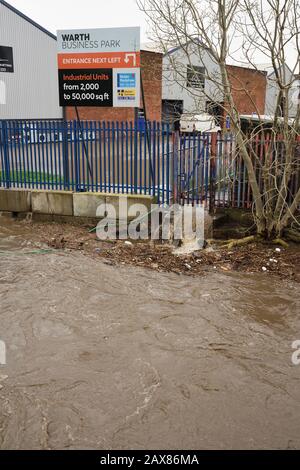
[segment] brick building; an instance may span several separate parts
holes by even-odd
[[[162,97],[163,101],[163,119],[172,122],[182,113],[195,114],[209,113],[214,114],[220,122],[224,116],[224,97],[221,85],[221,73],[218,65],[207,48],[194,43],[187,43],[185,48],[178,46],[165,53],[163,59],[163,79],[162,83],[163,89]],[[267,80],[266,72],[251,68],[227,65],[232,90],[237,109],[240,114],[265,113],[265,107]]]
[[[258,113],[262,115],[265,113],[265,106],[267,82],[267,76],[266,72],[244,67],[235,66],[231,65],[227,65],[227,69],[231,85],[233,98],[239,114],[247,114]]]
[[[153,121],[161,121],[162,97],[162,60],[163,56],[161,53],[145,50],[141,50],[141,73],[145,98],[147,119]],[[85,120],[123,121],[135,121],[137,110],[134,108],[123,108],[91,107],[78,107],[80,119]],[[71,120],[76,119],[75,107],[67,107],[65,110],[65,115],[66,119]],[[142,93],[141,96],[140,112],[143,113],[143,106]]]

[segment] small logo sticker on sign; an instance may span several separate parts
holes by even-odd
[[[117,78],[117,87],[120,88],[135,88],[136,86],[136,74],[134,73],[118,73]]]

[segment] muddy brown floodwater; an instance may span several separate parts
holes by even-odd
[[[6,343],[7,364],[0,366],[0,449],[125,449],[300,448],[300,367],[292,364],[292,342],[300,338],[300,301],[299,284],[258,274],[228,273],[211,273],[201,279],[154,272],[140,268],[110,266],[79,253],[54,252],[47,254],[28,254],[29,247],[14,225],[0,225],[0,339]]]

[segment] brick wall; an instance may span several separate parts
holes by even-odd
[[[117,108],[95,107],[78,107],[79,116],[81,120],[108,121],[134,121],[135,112],[133,108]],[[65,118],[68,120],[77,120],[75,109],[74,107],[66,107],[66,114]]]
[[[161,121],[162,97],[162,54],[154,52],[146,51],[141,50],[141,71],[144,88],[147,115],[147,119],[152,120]],[[95,107],[78,107],[80,119],[85,120],[126,121],[134,121],[135,117],[135,108],[117,108]],[[67,120],[71,120],[76,119],[76,113],[74,107],[67,107],[65,110],[65,115]],[[142,97],[140,107],[143,108]]]
[[[265,110],[265,104],[267,80],[265,72],[255,70],[247,68],[229,65],[227,65],[227,68],[232,89],[233,96],[237,109],[240,114],[248,114],[257,113],[264,114]]]
[[[162,58],[163,58],[162,54],[153,52],[145,51],[141,51],[142,77],[144,89],[147,115],[147,119],[154,121],[161,121],[162,113]],[[143,108],[143,105],[141,101],[141,108]]]

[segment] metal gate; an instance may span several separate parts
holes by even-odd
[[[233,181],[235,178],[235,144],[232,134],[223,135],[215,133],[207,133],[187,135],[178,133],[174,138],[174,180],[175,184],[174,191],[174,200],[181,205],[188,204],[203,204],[211,209],[216,206],[227,206],[232,204],[233,190]]]

